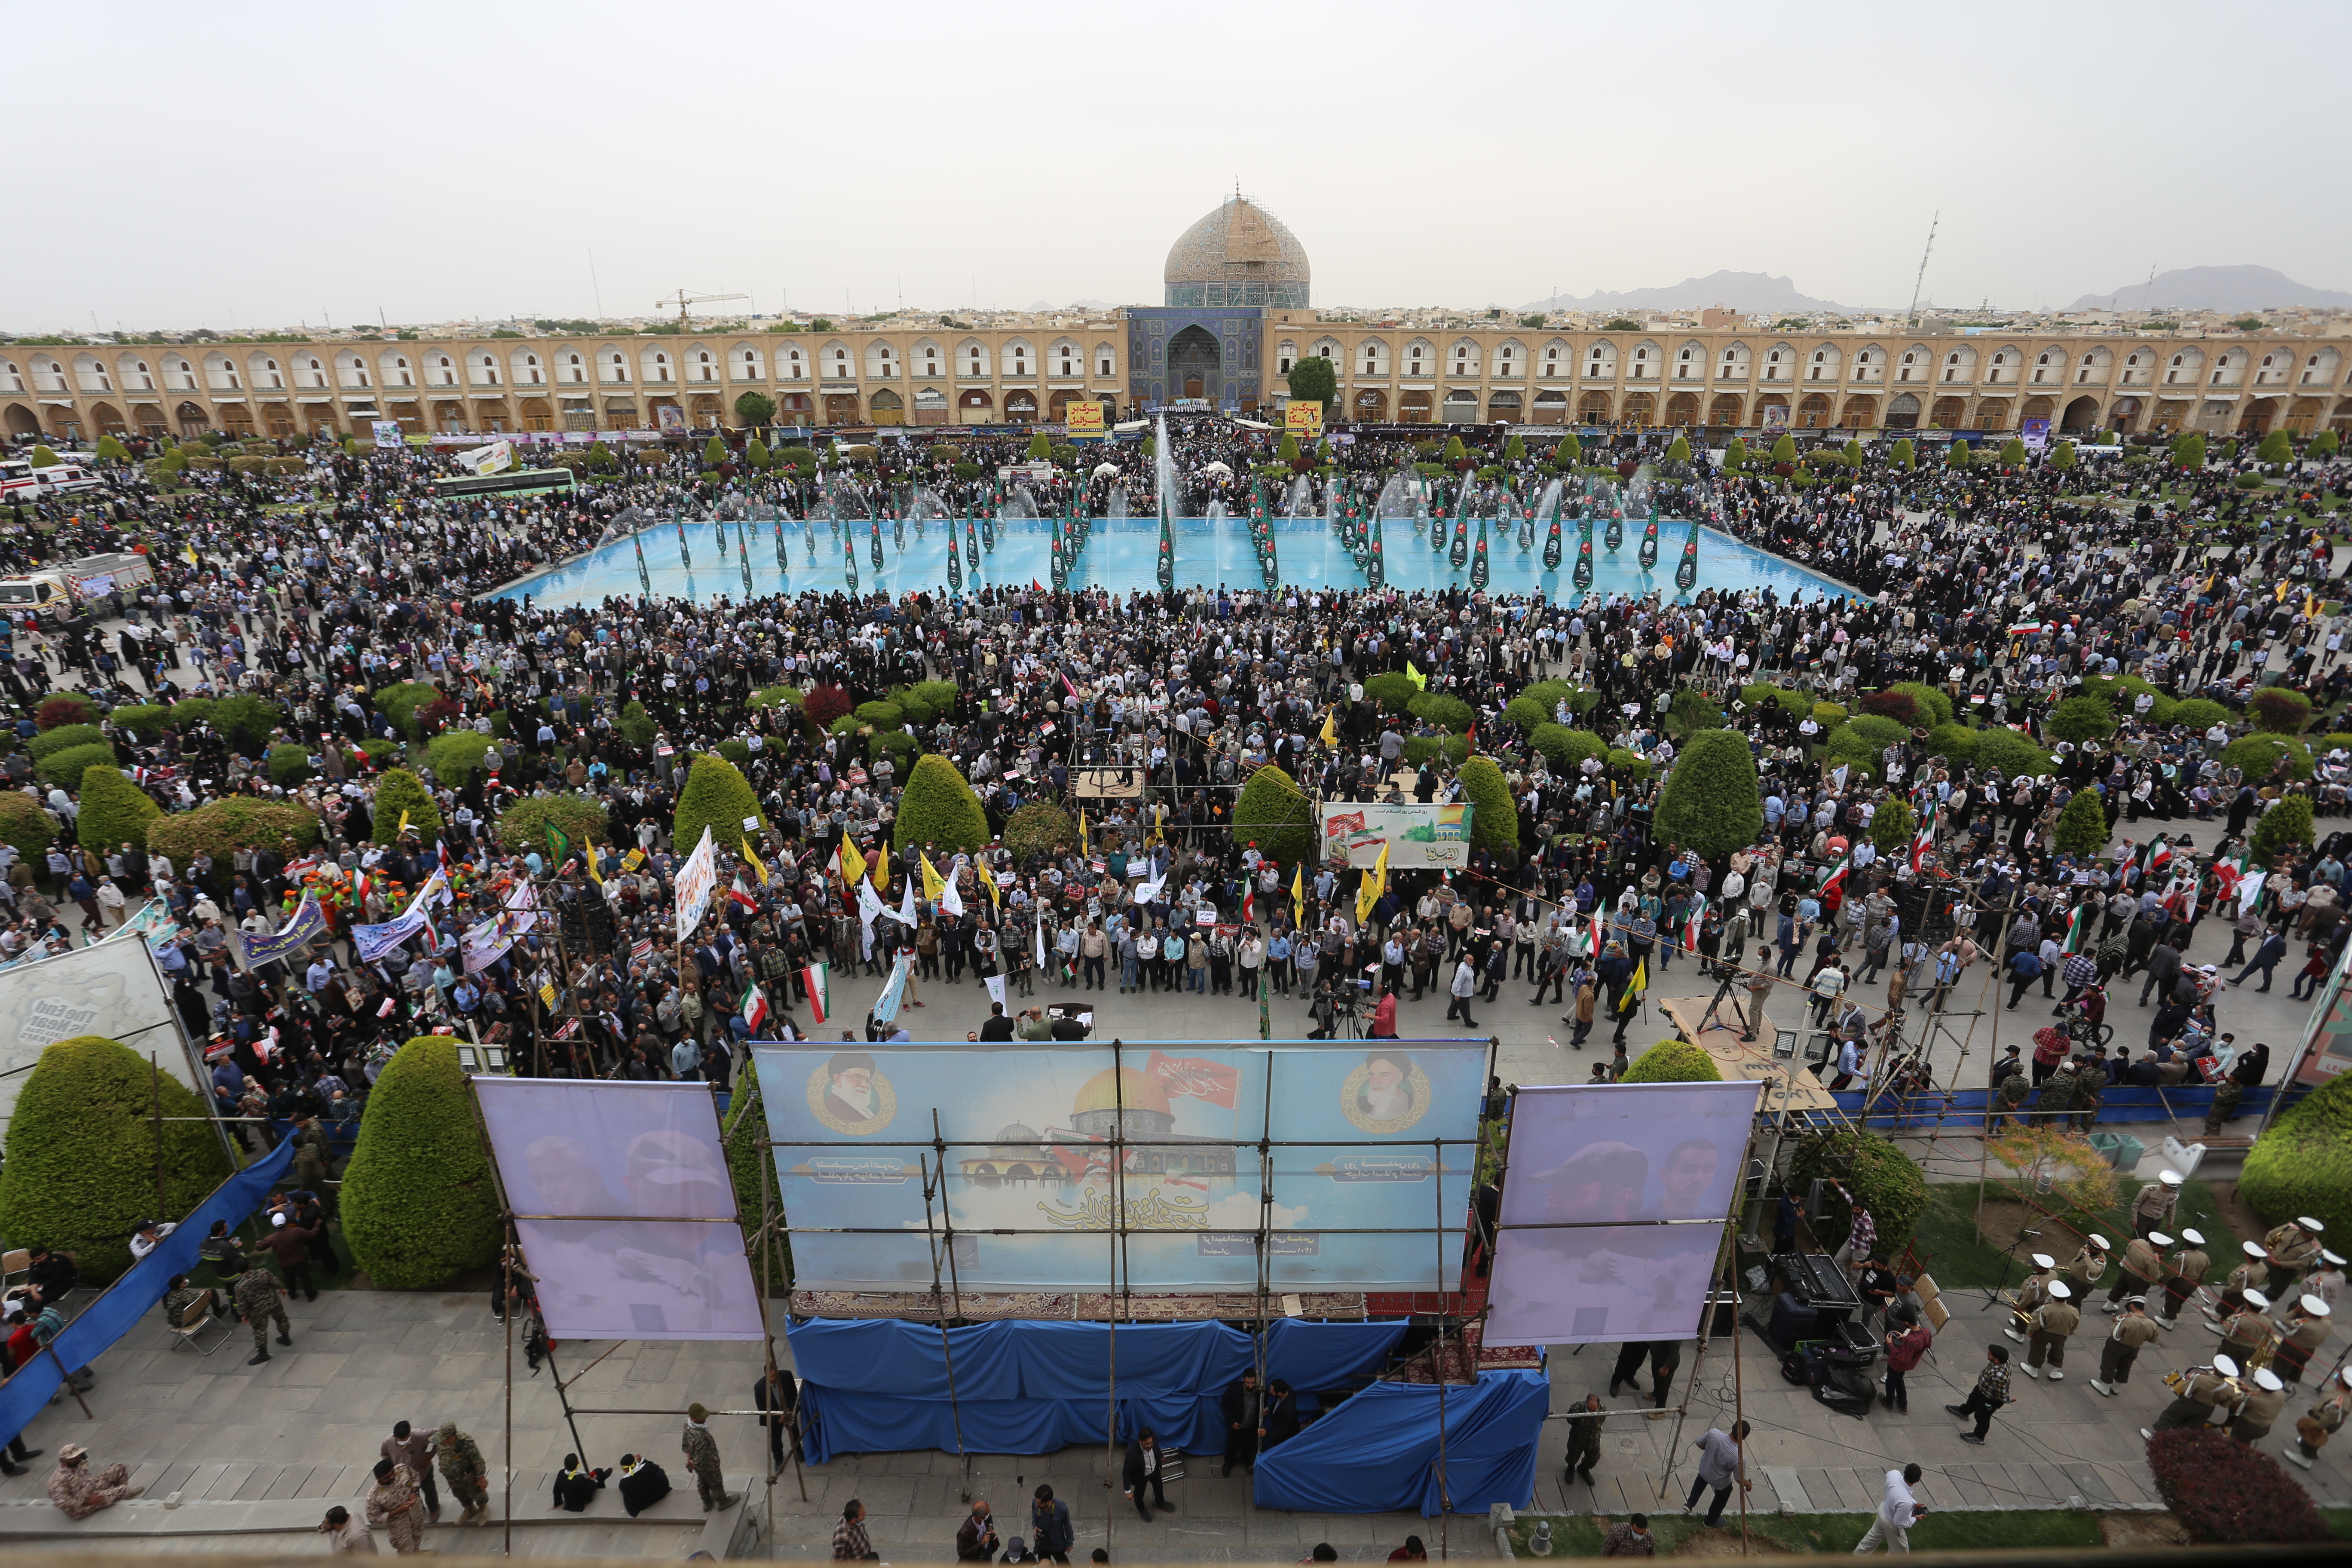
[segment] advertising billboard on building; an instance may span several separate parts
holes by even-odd
[[[1293,399],[1285,405],[1285,428],[1302,443],[1319,438],[1322,432],[1324,407],[1320,400],[1311,399]]]
[[[1066,436],[1072,440],[1103,438],[1106,433],[1103,405],[1100,401],[1073,400],[1065,405]]]
[[[1397,805],[1366,804],[1324,805],[1320,809],[1322,857],[1327,861],[1345,860],[1351,866],[1368,869],[1377,865],[1383,846],[1389,849],[1391,869],[1457,869],[1468,864],[1475,809],[1467,801],[1448,805],[1411,803]]]
[[[1482,1040],[1225,1047],[1186,1045],[757,1047],[754,1054],[800,1288],[929,1291],[935,1279],[964,1289],[1249,1289],[1258,1284],[1258,1231],[1265,1226],[1270,1284],[1280,1289],[1431,1289],[1459,1264],[1488,1049]],[[953,1224],[952,1266],[940,1243]]]
[[[1760,1085],[1738,1083],[1599,1084],[1520,1089],[1514,1100],[1486,1335],[1489,1343],[1550,1344],[1685,1339],[1695,1333],[1715,1268],[1735,1185],[1743,1172]]]

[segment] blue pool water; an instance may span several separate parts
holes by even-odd
[[[691,569],[681,565],[678,529],[664,523],[637,534],[653,593],[700,602],[743,596],[738,526],[691,521],[684,525]],[[845,589],[845,541],[827,523],[788,521],[781,524],[788,570],[779,573],[775,524],[751,523],[744,532],[755,595]],[[1696,585],[1733,591],[1770,586],[1784,601],[1801,590],[1810,600],[1851,589],[1712,529],[1701,528]],[[1262,584],[1244,521],[1186,517],[1172,524],[1178,585],[1255,588]],[[623,539],[506,590],[497,596],[553,605],[595,605],[609,595],[633,596],[642,592],[635,546]],[[896,548],[892,522],[882,524],[884,566],[872,566],[870,521],[843,524],[856,542],[857,582],[862,592],[945,590],[947,538],[940,523],[907,527],[905,551]],[[1124,592],[1156,588],[1158,520],[1149,516],[1096,521],[1070,582]],[[1362,588],[1365,578],[1329,526],[1319,519],[1276,518],[1272,524],[1281,579],[1301,588]],[[1552,573],[1542,567],[1544,531],[1539,527],[1532,549],[1489,529],[1489,593],[1573,600],[1577,532],[1564,528],[1561,568]],[[1646,574],[1638,565],[1640,525],[1629,524],[1622,547],[1612,553],[1595,531],[1593,595],[1661,593],[1671,601],[1687,524],[1662,520],[1658,567]],[[965,570],[963,585],[1050,584],[1051,520],[1017,520],[1000,525],[994,552],[982,551],[978,571]],[[1469,584],[1470,574],[1407,524],[1383,525],[1387,584],[1403,591]]]

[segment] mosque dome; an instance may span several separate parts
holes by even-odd
[[[1024,1123],[1017,1121],[1002,1128],[994,1142],[1001,1145],[1034,1145],[1043,1142],[1040,1133]]]
[[[1261,206],[1237,193],[1191,226],[1172,246],[1164,267],[1165,304],[1171,307],[1263,306],[1303,308],[1309,304],[1310,265],[1303,247],[1286,226]]]
[[[1134,1068],[1123,1068],[1103,1070],[1086,1081],[1074,1100],[1073,1114],[1080,1115],[1093,1111],[1116,1112],[1123,1100],[1126,1110],[1171,1113],[1171,1110],[1164,1090],[1156,1079]]]

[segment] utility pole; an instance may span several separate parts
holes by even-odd
[[[1908,314],[1908,326],[1916,329],[1917,322],[1917,305],[1924,283],[1924,276],[1940,218],[1939,208],[1931,218],[1931,226],[1915,281],[1915,289]]]

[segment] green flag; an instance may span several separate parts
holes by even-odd
[[[553,858],[553,868],[559,871],[571,856],[571,847],[569,839],[560,827],[551,821],[545,825],[545,832]]]

